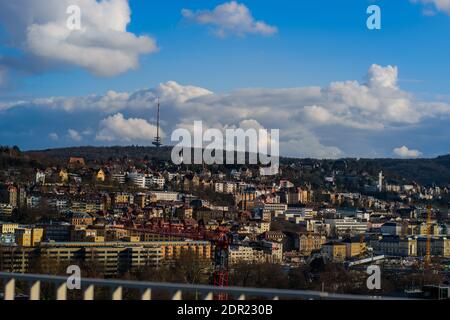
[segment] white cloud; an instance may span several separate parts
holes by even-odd
[[[99,76],[114,76],[139,67],[139,56],[157,51],[157,45],[153,38],[146,36],[138,36],[127,31],[127,27],[131,20],[131,11],[127,0],[48,0],[44,1],[28,0],[0,1],[0,20],[10,33],[13,45],[23,50],[28,57],[34,60],[39,59],[44,60],[48,64],[66,64],[81,67]],[[65,12],[70,5],[78,5],[81,10],[81,30],[71,30],[66,26],[69,15]]]
[[[386,88],[397,89],[398,73],[398,67],[389,65],[385,67],[375,64],[373,64],[369,69],[367,77],[368,86],[376,88],[377,87]]]
[[[277,27],[269,25],[262,21],[256,21],[249,10],[246,6],[235,1],[231,1],[219,5],[211,11],[209,10],[204,10],[194,11],[186,9],[181,10],[183,17],[198,24],[212,26],[216,35],[223,37],[230,35],[244,36],[247,34],[258,34],[266,36],[272,35],[278,32]]]
[[[161,96],[161,117],[163,129],[168,132],[178,127],[188,127],[198,120],[202,120],[205,126],[222,130],[229,127],[258,126],[268,129],[280,129],[281,146],[282,154],[293,156],[309,156],[333,158],[350,155],[362,156],[374,151],[373,143],[392,130],[396,130],[397,140],[381,140],[383,150],[377,149],[380,154],[385,153],[387,141],[389,153],[398,143],[408,143],[398,133],[416,129],[424,122],[431,119],[448,119],[450,115],[450,105],[440,102],[431,102],[418,100],[411,94],[398,87],[398,69],[394,66],[383,67],[378,65],[372,65],[368,71],[365,82],[351,81],[334,82],[325,87],[305,87],[274,89],[246,89],[225,93],[215,93],[200,87],[182,85],[173,81],[161,84],[155,88],[121,93],[110,91],[103,95],[95,95],[83,97],[54,97],[26,102],[0,104],[0,109],[7,111],[16,108],[25,108],[38,109],[42,112],[69,112],[71,119],[84,117],[81,132],[88,127],[92,128],[101,122],[100,130],[97,134],[97,140],[106,141],[111,140],[132,143],[152,140],[148,136],[154,137],[149,128],[145,134],[130,125],[130,119],[139,119],[151,126],[144,119],[149,119],[153,125],[156,124],[156,98]],[[126,127],[127,131],[119,131],[117,127]]]
[[[442,11],[448,14],[450,14],[450,0],[410,0],[414,3],[420,3],[433,5],[437,10]],[[424,12],[424,14],[430,15],[431,11],[428,9],[427,8]]]
[[[50,139],[54,141],[60,140],[59,139],[59,135],[56,133],[50,133],[49,136]]]
[[[53,109],[61,109],[68,112],[73,112],[83,110],[88,110],[99,111],[112,114],[122,110],[155,108],[158,97],[167,104],[181,105],[188,101],[196,98],[214,94],[210,91],[199,87],[191,86],[183,86],[173,81],[161,84],[154,89],[142,90],[130,93],[124,92],[109,91],[105,94],[101,95],[91,95],[83,97],[53,97],[36,99],[32,101],[22,101],[14,103],[8,103],[0,104],[0,110],[22,105],[30,105],[38,107],[47,107]]]
[[[67,136],[70,137],[68,138],[74,141],[79,142],[82,140],[82,137],[79,132],[73,129],[69,129],[67,132]]]
[[[96,140],[107,142],[124,142],[129,143],[137,141],[147,142],[149,145],[156,136],[157,131],[157,127],[148,123],[145,119],[132,118],[126,119],[120,112],[114,115],[102,120],[100,123],[100,130],[96,136]],[[161,136],[165,136],[163,132],[160,132]]]
[[[412,150],[405,146],[401,146],[403,147],[396,148],[393,150],[394,154],[402,158],[417,158],[421,156],[422,156],[422,152],[421,152],[418,150]]]

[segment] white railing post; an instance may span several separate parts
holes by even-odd
[[[94,300],[94,285],[89,285],[84,291],[84,300],[89,301]]]
[[[30,300],[35,301],[40,300],[40,281],[35,281],[32,285],[30,289]]]
[[[60,284],[57,289],[56,294],[56,299],[59,300],[67,300],[67,285],[65,281],[64,283]]]
[[[15,279],[9,279],[5,286],[4,300],[6,300],[10,301],[15,299]]]
[[[150,289],[145,289],[142,295],[142,300],[151,300],[152,292],[152,290]]]
[[[214,296],[212,292],[209,292],[205,297],[204,301],[205,300],[213,300],[214,298]]]
[[[183,291],[179,290],[177,291],[176,291],[172,298],[172,300],[182,300],[182,292]]]
[[[122,287],[117,287],[113,292],[112,296],[112,300],[122,300]]]

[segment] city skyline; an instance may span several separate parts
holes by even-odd
[[[346,4],[334,4],[327,1],[292,3],[285,1],[276,4],[254,1],[199,1],[194,3],[174,1],[169,4],[153,4],[143,1],[47,1],[39,7],[36,1],[24,0],[1,5],[0,44],[0,138],[2,144],[17,145],[26,150],[81,145],[151,145],[156,133],[156,98],[161,97],[161,122],[164,144],[170,144],[170,132],[179,127],[189,128],[198,119],[212,128],[225,129],[230,127],[280,129],[281,156],[326,158],[355,157],[383,157],[406,158],[431,157],[449,153],[447,136],[450,111],[450,98],[445,74],[449,74],[447,59],[450,47],[441,37],[450,27],[450,5],[445,1],[352,1]],[[82,31],[65,32],[68,4],[78,4],[81,9]],[[382,13],[382,30],[368,30],[366,8],[373,3],[379,5]]]

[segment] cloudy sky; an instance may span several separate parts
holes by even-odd
[[[222,129],[241,127],[280,129],[281,155],[326,158],[353,157],[387,157],[406,158],[429,157],[450,153],[450,40],[450,0],[403,0],[293,1],[289,0],[195,1],[178,0],[160,1],[130,0],[0,0],[0,145],[19,145],[23,150],[84,145],[150,145],[155,135],[156,98],[161,99],[164,142],[169,145],[171,132],[180,127],[190,128],[194,121],[203,120],[205,127]],[[375,3],[382,8],[382,30],[368,30],[366,8]],[[81,30],[68,29],[68,7],[76,4],[81,10]]]

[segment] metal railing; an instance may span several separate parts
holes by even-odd
[[[95,279],[86,279],[82,278],[81,281],[82,300],[95,300],[95,288],[102,287],[111,289],[111,294],[110,298],[113,300],[123,300],[123,290],[128,289],[138,290],[141,300],[152,300],[152,293],[156,290],[164,291],[170,293],[171,300],[182,300],[185,293],[194,293],[203,300],[214,300],[214,297],[221,296],[226,296],[231,300],[244,300],[253,298],[275,300],[283,299],[322,300],[403,300],[403,298],[341,294],[337,294],[322,292],[273,289],[246,288],[234,287],[217,287],[205,285],[193,285],[164,283]],[[0,278],[4,285],[4,291],[3,296],[4,300],[16,300],[16,286],[17,282],[25,282],[29,284],[29,300],[41,300],[41,284],[45,283],[55,285],[56,300],[68,300],[67,277],[59,276],[42,275],[20,274],[0,272]]]

